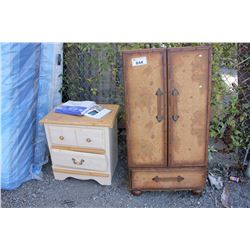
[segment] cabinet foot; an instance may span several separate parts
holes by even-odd
[[[131,194],[135,196],[140,196],[142,193],[142,191],[138,190],[133,190],[132,189]]]
[[[192,194],[196,196],[201,196],[203,192],[203,190],[192,190]]]

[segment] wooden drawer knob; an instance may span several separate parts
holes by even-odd
[[[61,140],[64,140],[64,136],[59,136],[60,141]]]
[[[90,140],[92,139],[88,138],[85,140],[90,143],[92,141]]]

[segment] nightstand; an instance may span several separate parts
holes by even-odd
[[[117,116],[119,105],[109,104],[101,104],[103,107],[111,110],[111,112],[102,118],[98,119],[89,118],[84,116],[74,116],[56,113],[52,111],[39,122],[45,126],[46,135],[50,152],[52,161],[52,167],[55,179],[59,180],[63,180],[68,177],[85,180],[93,179],[102,185],[111,185],[112,178],[118,159],[117,134]]]

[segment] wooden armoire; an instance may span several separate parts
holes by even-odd
[[[147,49],[128,51],[123,51],[123,65],[125,88],[125,103],[129,177],[129,184],[131,192],[135,195],[140,195],[142,191],[161,190],[192,190],[194,194],[201,194],[206,182],[207,170],[210,109],[211,77],[211,48],[206,46],[194,47]]]

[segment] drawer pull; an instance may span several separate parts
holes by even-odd
[[[78,161],[74,158],[72,158],[73,163],[76,165],[81,165],[85,162],[84,161],[82,158],[80,161]]]
[[[156,177],[152,178],[152,180],[158,183],[158,182],[162,182],[175,181],[180,182],[184,180],[185,179],[181,176],[173,177],[164,177],[154,176]]]
[[[64,136],[59,136],[60,141],[61,140],[64,140]]]
[[[90,140],[92,139],[88,138],[85,140],[90,143],[92,141]]]

